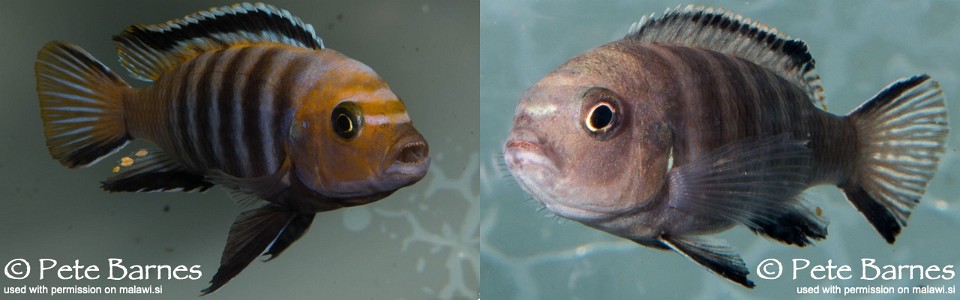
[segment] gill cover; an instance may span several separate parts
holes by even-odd
[[[295,115],[290,131],[290,145],[289,150],[298,178],[309,188],[318,193],[333,198],[356,198],[386,191],[380,184],[385,169],[390,166],[393,144],[404,131],[397,128],[396,122],[390,122],[390,115],[399,115],[408,123],[409,118],[402,103],[389,89],[385,82],[368,67],[359,62],[339,55],[336,67],[330,70],[331,76],[321,76],[321,81],[314,90],[310,92]]]

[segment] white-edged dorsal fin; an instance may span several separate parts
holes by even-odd
[[[804,42],[790,37],[764,25],[729,11],[699,6],[689,5],[667,10],[662,17],[646,16],[632,26],[625,39],[642,43],[653,43],[694,47],[706,49],[735,56],[752,62],[774,72],[804,90],[814,104],[826,109],[824,94],[824,90],[820,83],[820,78],[813,69],[815,63]]]
[[[114,37],[121,63],[134,77],[147,81],[154,81],[164,72],[204,52],[228,47],[239,44],[262,43],[279,43],[311,49],[323,49],[322,40],[317,37],[312,26],[303,22],[285,10],[261,3],[242,3],[229,6],[217,7],[191,14],[184,17],[159,24],[149,25],[133,25]]]

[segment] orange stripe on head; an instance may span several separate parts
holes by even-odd
[[[404,105],[383,80],[367,66],[334,52],[325,50],[321,53],[325,65],[319,72],[314,87],[302,101],[292,128],[290,154],[299,179],[312,190],[330,198],[340,198],[367,199],[362,201],[372,201],[381,198],[366,196],[382,195],[420,179],[429,165],[428,148],[422,136],[412,127]],[[357,205],[356,201],[343,205]]]

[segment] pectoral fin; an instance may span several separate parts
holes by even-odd
[[[669,173],[670,192],[669,206],[693,216],[719,218],[742,224],[754,231],[788,244],[803,246],[811,243],[810,239],[822,239],[827,235],[826,222],[800,201],[800,194],[808,188],[812,169],[813,151],[806,146],[806,142],[794,138],[787,134],[746,139],[730,143],[684,165],[675,167]]]
[[[264,255],[268,255],[270,256],[266,261],[272,260],[276,258],[293,243],[303,236],[312,223],[315,216],[315,213],[302,213],[295,216],[287,225],[276,239],[270,246]]]
[[[298,214],[280,206],[271,204],[255,209],[247,211],[239,215],[232,226],[228,235],[228,240],[223,252],[220,265],[217,272],[211,281],[211,286],[201,291],[205,295],[217,290],[238,274],[257,257],[272,243],[281,235],[284,228],[296,218]],[[292,240],[285,244],[284,248],[290,244]]]
[[[750,273],[742,259],[733,247],[720,240],[698,237],[678,237],[664,236],[660,238],[664,244],[680,254],[700,264],[713,272],[748,288],[752,288],[756,285],[750,280],[746,276]]]
[[[210,170],[207,179],[231,191],[231,197],[244,206],[250,205],[262,199],[272,199],[289,187],[289,182],[287,182],[287,176],[291,167],[291,162],[287,157],[275,173],[258,177],[242,178],[233,176],[219,170]]]

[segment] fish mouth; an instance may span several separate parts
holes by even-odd
[[[515,129],[511,134],[504,146],[504,158],[509,169],[515,175],[527,168],[539,168],[555,175],[559,174],[560,168],[556,153],[535,134],[529,130],[523,129]]]
[[[398,150],[390,152],[394,154],[387,158],[386,163],[390,165],[383,171],[384,185],[387,188],[398,188],[412,184],[424,177],[430,165],[429,148],[428,144],[418,132],[415,131],[411,134],[405,135],[394,143],[390,148]]]
[[[402,164],[417,164],[429,159],[429,148],[425,141],[413,141],[402,146],[400,151],[396,158],[395,162]]]
[[[536,144],[530,141],[524,140],[509,140],[505,145],[505,149],[512,149],[518,151],[540,151],[540,147]]]

